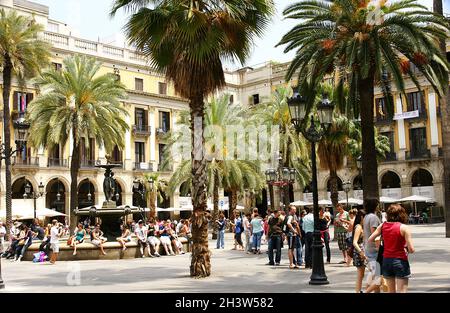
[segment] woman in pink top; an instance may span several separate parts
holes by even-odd
[[[387,284],[389,293],[395,293],[397,292],[406,293],[408,288],[408,281],[411,274],[408,259],[408,254],[415,252],[412,241],[411,234],[409,227],[405,225],[408,221],[408,216],[404,208],[397,204],[392,204],[387,211],[387,222],[381,224],[368,240],[370,242],[374,241],[378,236],[382,236],[384,248],[382,270],[382,274]]]

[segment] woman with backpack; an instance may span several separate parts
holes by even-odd
[[[364,252],[364,232],[363,225],[364,217],[367,213],[363,210],[359,210],[355,217],[352,236],[353,238],[353,263],[357,270],[357,276],[355,289],[357,293],[362,293],[362,282],[364,277],[366,264],[367,263],[367,259]]]

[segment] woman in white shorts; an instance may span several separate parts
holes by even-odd
[[[158,257],[160,257],[159,250],[161,242],[158,238],[157,235],[159,231],[159,229],[157,225],[156,226],[154,222],[152,219],[149,223],[148,228],[148,236],[147,240],[151,248],[153,248],[154,252],[154,256]],[[150,256],[153,256],[151,253]]]
[[[175,255],[175,253],[173,251],[171,242],[170,237],[170,226],[166,223],[160,226],[160,235],[161,233],[160,239],[161,243],[165,249],[166,255]]]
[[[101,251],[103,255],[106,255],[106,252],[104,251],[103,244],[104,243],[107,241],[106,238],[103,238],[103,233],[100,229],[100,225],[98,223],[95,227],[94,231],[91,234],[91,243],[100,248]]]

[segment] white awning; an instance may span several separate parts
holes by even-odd
[[[299,200],[291,203],[290,204],[290,205],[297,206],[311,206],[314,204],[310,202],[307,202]]]
[[[358,199],[354,198],[349,198],[348,201],[349,204],[363,205],[363,200]],[[347,203],[347,199],[345,199],[338,202],[341,204],[345,204]]]

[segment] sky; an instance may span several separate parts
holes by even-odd
[[[115,41],[115,44],[123,45],[124,37],[121,30],[126,22],[126,16],[123,12],[119,12],[114,18],[110,18],[108,13],[114,0],[30,0],[50,7],[50,18],[68,24],[73,30],[73,35],[96,41],[100,39],[103,42],[111,42]],[[282,36],[296,24],[296,20],[284,20],[282,17],[282,11],[287,5],[293,2],[292,0],[274,0],[277,8],[277,13],[267,30],[263,38],[256,39],[254,49],[252,55],[245,66],[253,66],[271,60],[281,62],[285,62],[292,59],[294,52],[285,54],[282,47],[274,48]],[[444,0],[444,12],[450,12],[450,0]],[[432,9],[432,0],[419,0],[419,2]],[[240,64],[236,64],[229,67],[240,67]]]

